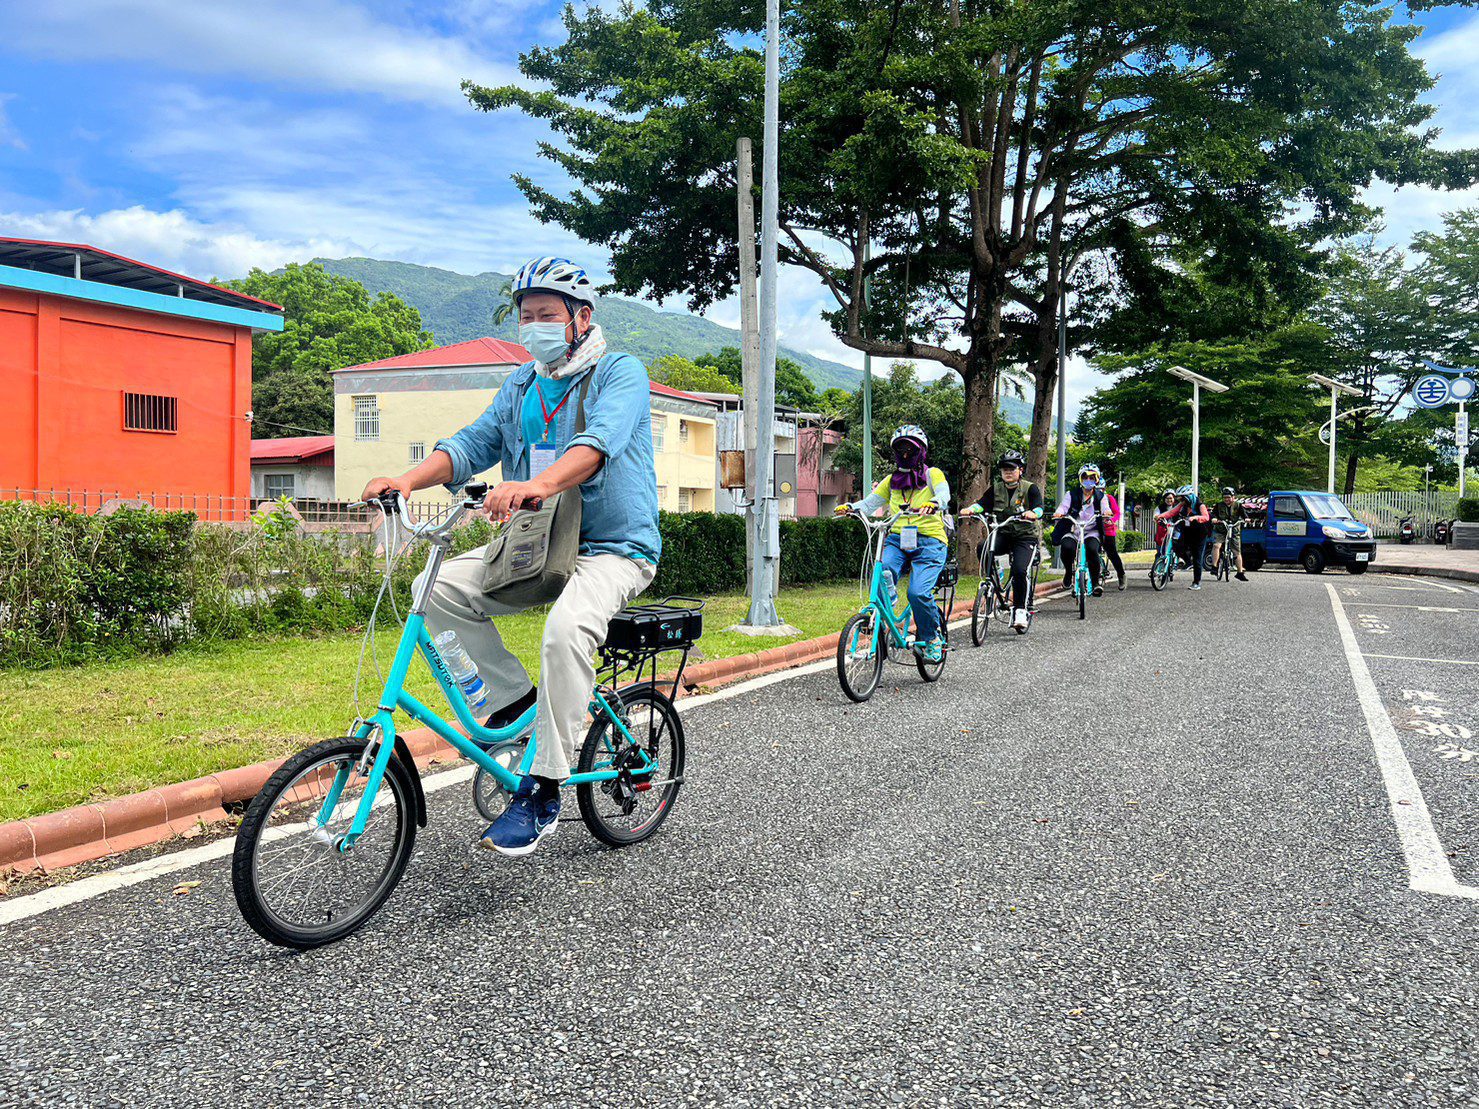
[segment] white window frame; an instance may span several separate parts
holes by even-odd
[[[352,397],[353,407],[353,416],[354,440],[358,442],[378,442],[380,438],[380,411],[378,407],[378,395],[357,395]]]
[[[425,460],[427,455],[426,442],[413,442],[409,444],[409,464],[414,466],[419,464]]]
[[[693,490],[685,488],[680,488],[678,495],[678,512],[683,513],[693,512]]]
[[[652,435],[654,453],[663,453],[665,448],[666,417],[658,416],[653,419],[652,426]]]

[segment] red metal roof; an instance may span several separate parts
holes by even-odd
[[[274,439],[252,439],[251,444],[251,462],[273,461],[285,463],[305,461],[334,451],[334,435],[278,438]]]
[[[717,407],[716,402],[699,396],[672,388],[655,381],[649,381],[650,391],[663,396],[678,398],[695,403]]]
[[[348,367],[336,372],[350,372],[374,369],[406,369],[459,366],[521,365],[531,360],[529,352],[519,344],[487,337],[475,339]]]
[[[73,255],[82,256],[82,279],[174,295],[173,288],[160,288],[159,278],[166,278],[169,285],[182,284],[199,298],[228,304],[244,302],[279,313],[284,311],[282,306],[198,279],[190,277],[89,245],[0,236],[0,264],[16,264],[23,268],[39,268],[65,276],[74,276]]]

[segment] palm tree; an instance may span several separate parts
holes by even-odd
[[[496,295],[499,301],[492,313],[492,322],[497,327],[501,327],[513,313],[513,303],[511,295],[511,281],[506,279],[502,282],[497,291]]]

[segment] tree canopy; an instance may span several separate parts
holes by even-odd
[[[785,8],[780,152],[782,261],[811,270],[836,298],[832,324],[844,344],[885,357],[931,359],[959,372],[964,386],[964,476],[972,492],[982,485],[992,452],[998,374],[1012,362],[1030,367],[1036,392],[1030,467],[1043,473],[1056,372],[1055,338],[1060,290],[1075,272],[1074,285],[1174,299],[1180,243],[1205,246],[1209,289],[1226,282],[1248,303],[1290,292],[1319,266],[1319,242],[1358,227],[1370,214],[1359,198],[1372,179],[1461,186],[1476,176],[1472,153],[1434,151],[1429,107],[1418,100],[1433,82],[1409,49],[1420,28],[1392,21],[1390,7],[1362,0],[1311,0],[1273,4],[1244,0],[933,0],[812,0]],[[515,178],[539,215],[611,250],[614,288],[627,294],[683,295],[698,309],[732,292],[737,276],[734,141],[760,134],[763,65],[756,43],[763,7],[718,0],[657,0],[643,7],[565,9],[566,43],[525,53],[520,67],[533,86],[463,87],[480,110],[514,107],[549,123],[562,141],[543,148],[575,186],[564,195],[522,174]]]
[[[382,292],[372,298],[360,282],[327,272],[319,263],[291,264],[275,274],[253,268],[245,279],[220,282],[225,286],[280,305],[285,309],[283,332],[256,336],[253,346],[253,437],[274,438],[333,432],[332,370],[424,349],[432,345],[432,334],[422,328],[420,314],[393,294]]]

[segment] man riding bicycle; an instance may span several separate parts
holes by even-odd
[[[1229,555],[1234,558],[1237,569],[1236,578],[1241,581],[1248,581],[1243,562],[1240,531],[1236,525],[1245,523],[1247,518],[1246,508],[1235,499],[1235,491],[1230,487],[1223,487],[1221,501],[1211,507],[1214,546],[1211,560],[1214,570],[1218,565],[1224,543],[1226,543]]]
[[[1087,462],[1079,471],[1080,488],[1068,490],[1055,510],[1054,519],[1059,521],[1055,528],[1054,543],[1060,546],[1064,570],[1063,587],[1070,587],[1078,553],[1078,542],[1068,522],[1073,519],[1082,525],[1093,596],[1102,597],[1103,590],[1100,580],[1102,543],[1105,534],[1103,516],[1109,515],[1099,467]]]
[[[520,341],[534,357],[509,375],[484,413],[470,425],[437,443],[427,459],[398,478],[373,478],[361,495],[367,502],[391,490],[403,495],[441,484],[454,491],[480,472],[500,464],[503,481],[488,493],[483,508],[496,520],[578,487],[582,504],[579,553],[574,572],[547,616],[541,648],[541,681],[537,691],[489,618],[519,611],[482,593],[484,547],[445,562],[431,594],[425,622],[433,635],[453,629],[493,696],[505,698],[487,726],[506,727],[536,705],[537,758],[505,812],[483,832],[480,843],[507,855],[528,855],[557,824],[560,783],[568,777],[595,677],[593,657],[611,618],[652,582],[661,551],[647,372],[634,356],[608,351],[601,328],[592,321],[596,290],[583,269],[564,258],[540,258],[523,265],[512,281],[512,296],[519,315]]]
[[[940,616],[933,598],[934,588],[947,557],[948,537],[943,515],[948,509],[950,491],[944,472],[927,464],[928,439],[923,429],[915,425],[903,425],[894,433],[890,445],[896,468],[893,474],[880,480],[872,491],[859,502],[838,505],[835,511],[839,515],[854,511],[869,515],[886,506],[889,514],[903,513],[894,524],[884,547],[882,564],[896,586],[907,567],[909,574],[908,596],[915,621],[915,648],[927,662],[938,662],[944,655],[939,623]]]
[[[1001,521],[991,553],[998,556],[1009,555],[1012,581],[1012,627],[1020,631],[1028,628],[1028,572],[1041,540],[1041,519],[1044,510],[1042,490],[1036,484],[1023,481],[1025,459],[1019,451],[1009,449],[998,460],[998,473],[977,504],[962,510],[962,517],[994,513]]]

